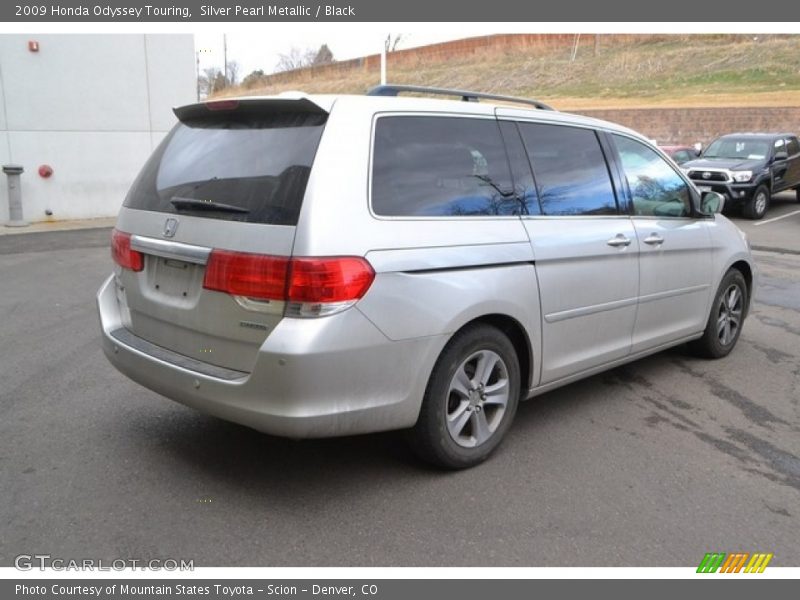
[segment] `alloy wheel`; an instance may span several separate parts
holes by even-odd
[[[743,307],[743,295],[741,289],[736,283],[727,288],[720,300],[717,321],[717,333],[720,343],[724,346],[731,344],[736,338],[741,327]]]
[[[502,358],[496,353],[490,350],[480,350],[471,355],[459,365],[450,383],[446,407],[446,420],[448,432],[455,443],[462,447],[471,448],[485,443],[494,433],[500,425],[508,405],[510,389],[508,369]]]
[[[767,194],[762,191],[756,196],[755,203],[755,212],[757,215],[761,215],[765,213],[767,206]]]

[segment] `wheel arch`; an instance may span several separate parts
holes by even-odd
[[[509,339],[514,347],[519,361],[521,386],[520,393],[523,400],[527,398],[528,392],[533,384],[532,380],[534,372],[534,355],[530,337],[522,324],[516,319],[506,314],[492,313],[479,316],[465,323],[455,332],[451,338],[466,328],[479,324],[486,324],[494,327],[504,333]]]
[[[749,313],[749,310],[752,303],[754,287],[754,275],[752,266],[746,260],[738,260],[730,265],[728,271],[734,269],[739,271],[742,275],[744,277],[747,288],[748,301],[745,314]]]

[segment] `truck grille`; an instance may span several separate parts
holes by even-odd
[[[723,172],[704,170],[691,170],[689,173],[689,178],[696,181],[701,182],[705,181],[710,182],[727,182],[728,178],[727,174]]]

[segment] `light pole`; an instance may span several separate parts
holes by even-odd
[[[225,33],[223,33],[223,60],[224,64],[223,69],[225,84],[227,87],[228,83],[228,72],[227,49],[227,38]]]
[[[381,53],[381,85],[386,85],[387,81],[387,54],[389,46],[391,39],[391,33],[384,42],[383,47]]]
[[[205,48],[201,48],[196,51],[196,90],[197,100],[199,103],[201,94],[200,85],[200,58],[201,54],[210,54],[212,50]]]
[[[196,99],[199,103],[200,97],[200,55],[199,51],[196,51]]]

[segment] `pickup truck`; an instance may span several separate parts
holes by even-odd
[[[744,215],[751,219],[761,219],[767,213],[772,194],[789,189],[794,189],[800,202],[800,143],[794,133],[735,133],[721,136],[712,142],[698,159],[682,163],[681,168],[695,184],[700,192],[714,191],[726,196],[726,207],[741,206]]]

